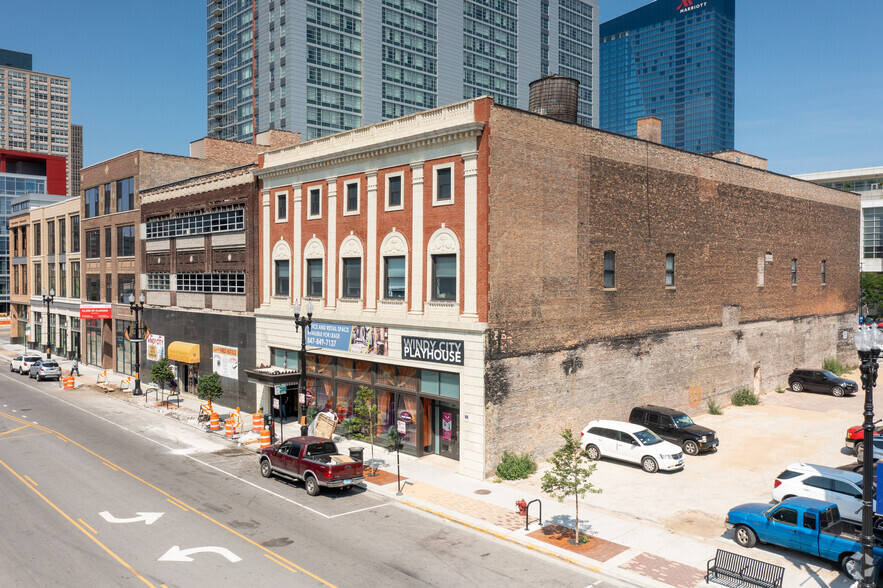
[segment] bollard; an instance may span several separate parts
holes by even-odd
[[[219,417],[218,413],[213,412],[210,416],[210,430],[215,431],[220,430],[220,424]]]

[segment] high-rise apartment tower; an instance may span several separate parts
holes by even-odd
[[[208,136],[243,141],[251,140],[255,133],[274,128],[300,132],[306,140],[482,95],[491,95],[497,103],[528,109],[529,83],[550,73],[579,79],[579,123],[597,127],[598,105],[594,90],[598,76],[598,0],[266,0],[209,0],[207,4],[207,74]]]
[[[637,119],[654,115],[662,120],[662,144],[699,153],[734,149],[734,80],[735,0],[657,0],[652,3],[604,23],[600,26],[600,128],[635,137]]]

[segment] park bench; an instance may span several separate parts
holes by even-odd
[[[784,567],[779,566],[723,550],[718,549],[714,558],[707,562],[706,584],[713,580],[717,583],[725,585],[732,585],[728,582],[722,580],[737,581],[741,583],[766,588],[783,588]]]

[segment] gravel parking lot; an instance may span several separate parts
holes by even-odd
[[[761,405],[741,407],[727,406],[722,415],[690,414],[697,423],[714,429],[721,441],[717,452],[686,457],[686,467],[680,472],[648,474],[637,465],[605,459],[599,461],[591,482],[604,491],[600,494],[590,494],[580,503],[589,509],[595,507],[661,523],[672,532],[708,538],[731,537],[723,522],[730,507],[748,502],[770,503],[774,479],[787,465],[798,461],[835,467],[857,462],[855,458],[845,447],[844,441],[847,427],[862,423],[863,417],[864,391],[850,397],[838,398],[822,394],[786,390],[783,394],[772,392],[761,395]],[[549,465],[541,462],[538,473],[513,485],[540,494],[540,478]],[[875,395],[876,412],[883,418],[883,393]],[[860,383],[860,373],[856,370],[843,376]],[[593,415],[586,415],[586,423],[593,419]]]

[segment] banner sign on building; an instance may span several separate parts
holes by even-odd
[[[112,309],[110,305],[81,305],[80,310],[80,319],[108,319],[112,318]]]
[[[464,341],[459,341],[416,337],[402,336],[402,358],[423,361],[456,365],[464,365]]]
[[[165,353],[164,336],[152,334],[146,338],[146,349],[147,359],[151,361],[157,361],[163,357]]]
[[[213,360],[212,361],[214,372],[220,376],[234,379],[238,379],[238,348],[213,344],[212,347]]]
[[[388,347],[388,328],[357,325],[331,323],[313,322],[307,333],[306,340],[308,346],[366,354],[387,356],[389,352]]]

